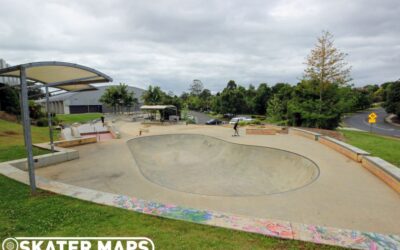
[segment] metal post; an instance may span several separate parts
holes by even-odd
[[[45,87],[46,93],[46,106],[48,117],[48,123],[49,131],[50,143],[52,154],[54,151],[54,143],[53,138],[52,123],[52,119],[50,109],[49,99],[49,95],[48,86]]]
[[[34,163],[32,147],[32,143],[30,123],[29,111],[28,92],[26,78],[26,71],[25,67],[20,67],[21,95],[21,99],[22,121],[24,134],[24,138],[27,155],[27,159],[29,172],[29,178],[32,195],[36,193],[36,188],[34,168]]]

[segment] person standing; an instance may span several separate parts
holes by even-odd
[[[101,121],[104,128],[105,118],[103,114],[101,117]]]

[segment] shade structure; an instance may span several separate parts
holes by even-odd
[[[111,82],[112,78],[94,69],[81,65],[63,62],[52,61],[50,62],[36,62],[18,65],[6,68],[0,69],[0,76],[5,76],[18,78],[20,79],[21,103],[21,111],[24,135],[24,140],[26,149],[29,174],[29,179],[32,193],[36,193],[36,186],[34,164],[30,123],[29,110],[27,81],[31,81],[43,84],[43,85],[34,86],[31,88],[44,86],[46,90],[46,98],[48,101],[49,95],[48,87],[52,87],[70,91],[79,91],[92,89],[95,88],[89,84],[94,83],[102,83]],[[51,118],[49,113],[49,126],[51,129]],[[50,138],[52,137],[50,128]]]
[[[170,105],[144,105],[139,108],[142,110],[159,110],[172,109],[176,109],[176,106]]]
[[[60,88],[59,89],[71,92],[86,91],[92,91],[97,90],[97,88],[89,84],[85,84],[87,83],[83,84],[78,84],[68,85],[62,86],[64,85],[58,86],[55,87],[58,88]]]
[[[64,62],[52,61],[48,61],[44,62],[36,62],[18,65],[2,69],[0,69],[0,76],[4,76],[20,78],[21,68],[25,68],[26,79],[37,83],[41,83],[46,85],[68,91],[78,91],[91,89],[95,88],[89,84],[94,83],[112,82],[112,78],[103,73],[91,68],[82,65]]]

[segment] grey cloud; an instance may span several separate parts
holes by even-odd
[[[0,57],[13,64],[42,60],[53,60],[70,61],[94,67],[109,74],[118,82],[124,82],[140,87],[146,87],[152,83],[177,93],[186,90],[192,79],[201,79],[206,87],[216,92],[225,86],[228,80],[233,79],[244,85],[250,84],[285,82],[296,83],[303,73],[305,59],[321,31],[328,30],[335,34],[335,45],[348,55],[348,63],[353,66],[352,76],[354,84],[359,86],[371,83],[379,83],[400,78],[400,16],[400,5],[397,0],[352,0],[319,1],[315,0],[237,1],[161,1],[96,0],[82,1],[12,1],[0,0]]]

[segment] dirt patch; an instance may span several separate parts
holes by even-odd
[[[310,131],[321,134],[325,136],[328,136],[334,138],[338,140],[345,141],[343,134],[337,131],[331,130],[322,129],[314,128],[302,128],[302,129]]]
[[[20,134],[18,132],[12,131],[1,131],[0,134],[0,136],[10,137],[15,136],[19,136]]]
[[[2,133],[5,135],[17,135],[20,134],[14,131],[3,131]]]
[[[0,119],[1,119],[12,122],[17,122],[17,120],[18,120],[16,116],[5,112],[6,111],[0,111]]]

